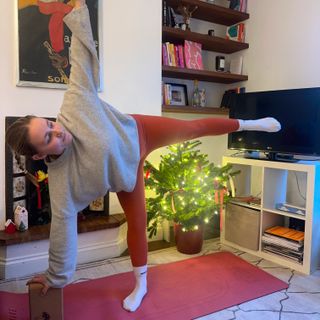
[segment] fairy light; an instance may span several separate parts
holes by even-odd
[[[204,221],[205,223],[209,223],[209,218],[205,218]]]
[[[196,224],[193,228],[194,230],[198,230],[199,228],[198,224],[197,226]]]
[[[216,209],[214,212],[215,215],[218,215],[218,211]]]

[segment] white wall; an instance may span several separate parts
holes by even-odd
[[[137,113],[160,114],[161,108],[161,0],[139,0],[124,3],[114,0],[107,1],[100,1],[101,7],[102,36],[101,41],[102,48],[101,55],[104,82],[101,97],[125,113]],[[17,116],[29,114],[35,114],[41,116],[56,116],[62,101],[64,91],[55,89],[22,88],[15,86],[16,58],[17,41],[16,32],[16,1],[6,1],[0,0],[0,10],[3,14],[0,20],[0,38],[1,42],[0,61],[1,66],[0,89],[1,104],[0,113],[1,121],[0,150],[4,150],[0,154],[0,229],[5,221],[5,190],[4,123],[5,115]]]
[[[299,0],[248,0],[250,19],[247,23],[247,33],[246,40],[250,45],[250,49],[239,53],[244,55],[244,73],[249,74],[249,80],[244,84],[249,91],[320,86],[320,41],[319,36],[320,32],[320,1],[316,0],[303,1]],[[161,0],[139,0],[124,3],[114,0],[104,0],[102,6],[102,55],[104,83],[102,97],[125,113],[160,114],[161,96]],[[15,22],[15,1],[2,1],[0,3],[0,10],[3,14],[0,20],[0,39],[2,44],[0,54],[1,67],[0,88],[1,102],[0,106],[1,126],[4,128],[4,116],[9,115],[21,115],[33,113],[42,116],[56,116],[63,94],[63,90],[20,88],[15,86],[16,47]],[[206,137],[206,145],[216,163],[226,151],[226,136],[210,141]],[[4,151],[0,155],[0,226],[4,224],[5,214]],[[218,93],[222,91],[219,85],[213,85],[214,91],[210,92],[212,101],[219,102]],[[3,128],[0,137],[0,150],[4,150],[4,130]],[[224,0],[225,6],[229,2]],[[115,204],[113,210],[117,210]]]
[[[246,85],[248,91],[310,87],[320,86],[320,58],[320,41],[319,37],[320,31],[320,21],[319,17],[320,7],[320,1],[316,0],[301,1],[299,0],[249,0],[248,7],[250,18],[247,23],[246,41],[251,45],[245,54],[244,70],[249,76],[249,80]]]

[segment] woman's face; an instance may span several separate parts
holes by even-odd
[[[35,147],[38,152],[37,154],[33,156],[34,160],[44,159],[48,155],[61,155],[67,147],[71,144],[72,140],[72,136],[61,124],[42,118],[35,118],[31,119],[29,126],[29,135],[30,143]]]

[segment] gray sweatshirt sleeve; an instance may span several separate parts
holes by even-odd
[[[73,89],[79,90],[84,94],[89,91],[89,92],[97,94],[97,89],[99,86],[99,61],[97,56],[97,52],[93,38],[92,33],[88,8],[85,5],[77,9],[73,9],[69,14],[65,16],[64,21],[71,31],[72,33],[72,38],[70,50],[71,61],[71,70],[69,82],[69,92]]]

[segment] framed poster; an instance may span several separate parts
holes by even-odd
[[[66,88],[70,72],[70,66],[69,51],[72,34],[68,27],[63,23],[63,17],[72,10],[74,5],[75,0],[17,0],[18,60],[18,77],[17,86],[25,86],[55,88]],[[87,0],[87,5],[89,10],[93,35],[98,52],[99,52],[98,23],[98,0]]]

